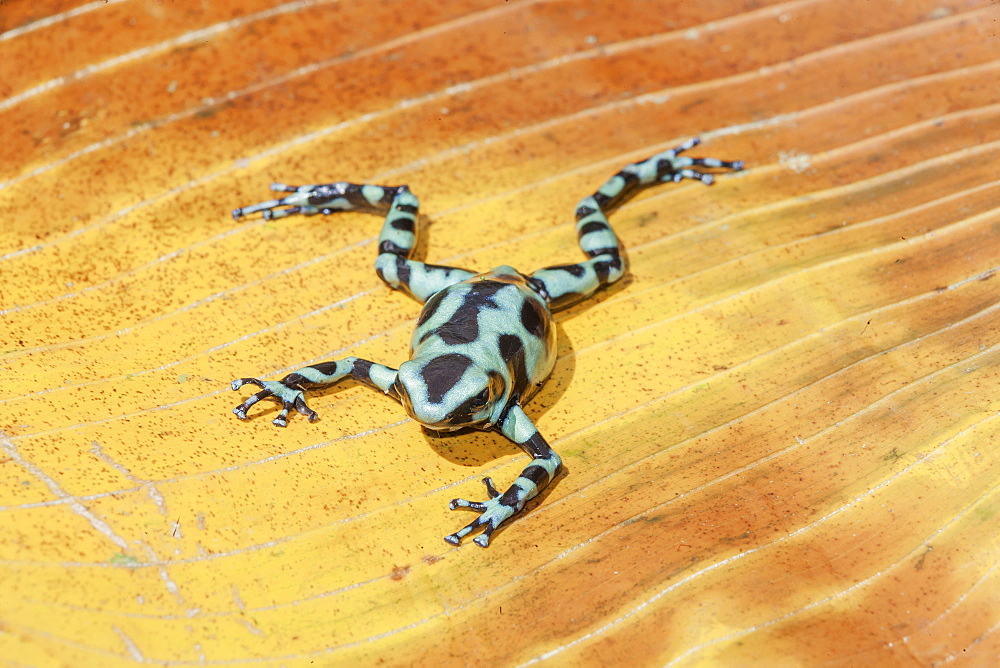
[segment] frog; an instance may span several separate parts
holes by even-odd
[[[416,243],[419,200],[409,187],[342,182],[296,186],[274,183],[270,188],[284,196],[232,210],[234,221],[259,212],[264,219],[357,212],[384,216],[374,271],[387,286],[405,293],[423,305],[413,331],[409,358],[395,368],[354,356],[304,366],[276,381],[244,376],[231,382],[232,391],[249,384],[261,389],[232,410],[241,421],[249,419],[248,410],[260,401],[271,400],[282,406],[272,424],[285,428],[292,410],[315,422],[319,415],[307,405],[306,395],[349,379],[376,390],[399,402],[410,418],[431,432],[451,432],[469,428],[500,433],[520,448],[532,459],[502,494],[489,477],[483,478],[487,500],[452,499],[449,508],[474,510],[479,516],[443,540],[457,547],[466,535],[482,530],[472,541],[485,549],[496,529],[516,515],[554,480],[563,462],[539,431],[523,407],[537,393],[555,366],[557,336],[553,312],[572,306],[622,278],[626,271],[623,250],[607,216],[639,191],[654,185],[692,179],[710,186],[716,170],[742,171],[744,162],[681,155],[701,142],[697,137],[626,166],[577,204],[575,214],[578,245],[588,259],[582,262],[552,265],[526,275],[505,264],[482,273],[462,268],[426,263],[410,257]]]

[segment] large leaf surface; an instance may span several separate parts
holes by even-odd
[[[0,6],[0,312],[0,588],[0,656],[21,664],[208,663],[578,664],[986,665],[1000,657],[1000,308],[998,8],[986,0],[683,2],[426,2],[49,2]],[[404,359],[418,305],[382,285],[372,270],[379,220],[361,215],[233,222],[228,210],[267,198],[267,184],[345,180],[410,184],[423,203],[421,257],[481,269],[509,262],[524,271],[581,258],[570,223],[574,204],[622,166],[695,135],[704,137],[699,154],[747,161],[748,170],[707,187],[689,182],[644,192],[611,218],[630,259],[627,279],[558,317],[560,340],[556,371],[527,410],[565,460],[565,473],[485,550],[440,540],[471,518],[446,508],[452,497],[481,498],[483,475],[511,482],[526,459],[499,435],[424,433],[396,404],[361,387],[327,391],[311,398],[322,420],[276,429],[267,403],[242,424],[229,411],[242,398],[225,387],[234,376],[282,374],[305,363],[354,354],[394,366]]]

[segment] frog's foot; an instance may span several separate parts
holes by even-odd
[[[720,168],[741,171],[744,167],[744,162],[740,160],[734,161],[725,161],[713,158],[703,158],[680,156],[679,154],[692,148],[700,143],[700,138],[692,138],[678,146],[652,158],[669,167],[659,180],[663,182],[679,182],[684,179],[698,180],[707,185],[711,185],[714,181],[714,174],[706,173],[692,167]],[[663,168],[658,166],[658,170]]]
[[[271,190],[289,195],[233,210],[234,220],[259,211],[266,220],[281,218],[296,214],[309,216],[319,214],[328,215],[342,211],[357,211],[380,214],[387,214],[396,196],[404,192],[415,202],[416,198],[411,195],[406,186],[380,186],[368,184],[356,184],[345,182],[304,185],[299,186],[276,183],[271,184]]]
[[[240,389],[243,385],[250,384],[260,387],[261,391],[253,395],[233,409],[233,413],[241,420],[247,420],[247,410],[261,400],[270,399],[281,403],[283,408],[273,422],[274,426],[287,427],[287,416],[292,409],[307,417],[310,422],[314,422],[318,418],[317,414],[306,405],[304,391],[297,387],[288,385],[279,381],[262,381],[256,378],[241,378],[231,382],[231,388],[235,391]]]
[[[277,219],[297,214],[304,215],[314,215],[320,213],[327,215],[337,211],[353,208],[344,198],[346,188],[351,184],[341,183],[307,185],[299,186],[271,183],[271,191],[292,193],[287,196],[232,210],[233,218],[237,220],[249,214],[260,212],[265,220]]]
[[[465,499],[455,499],[450,502],[449,507],[454,510],[460,507],[469,508],[477,512],[481,513],[479,517],[460,530],[445,537],[445,541],[453,545],[459,545],[462,538],[478,528],[483,526],[483,533],[475,538],[473,542],[482,547],[487,547],[492,533],[505,521],[521,509],[509,502],[515,499],[508,499],[506,494],[502,496],[493,485],[491,478],[487,477],[483,479],[490,499],[485,502],[472,502]]]

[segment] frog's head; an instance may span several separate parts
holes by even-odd
[[[490,429],[501,412],[499,405],[504,401],[504,383],[499,373],[482,369],[467,356],[459,353],[449,353],[431,358],[409,360],[400,366],[394,386],[406,411],[412,418],[431,430],[440,431],[452,431],[466,427]]]

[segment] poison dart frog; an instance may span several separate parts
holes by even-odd
[[[453,499],[449,508],[469,508],[480,516],[444,540],[457,546],[463,537],[481,528],[474,542],[486,548],[493,533],[553,480],[562,462],[558,454],[552,450],[523,409],[553,369],[556,353],[556,332],[551,312],[569,306],[622,277],[625,269],[618,239],[608,223],[607,214],[645,187],[690,178],[711,185],[714,176],[696,168],[742,170],[743,162],[680,156],[700,142],[694,139],[623,168],[596,191],[578,204],[575,213],[579,246],[589,259],[579,263],[550,266],[526,275],[504,265],[483,273],[411,260],[419,202],[406,185],[384,186],[342,182],[299,186],[272,184],[271,189],[289,195],[232,211],[234,220],[260,211],[265,219],[353,211],[385,215],[374,270],[387,285],[406,293],[423,304],[411,342],[410,358],[396,369],[353,356],[306,366],[276,381],[240,377],[230,385],[234,391],[249,383],[262,389],[237,406],[233,412],[245,421],[249,407],[267,398],[283,405],[273,423],[284,428],[293,409],[314,422],[318,416],[306,403],[306,392],[327,387],[349,377],[400,402],[409,416],[428,429],[441,432],[469,428],[499,431],[531,456],[531,462],[502,494],[488,476],[483,480],[489,499],[483,502]]]

